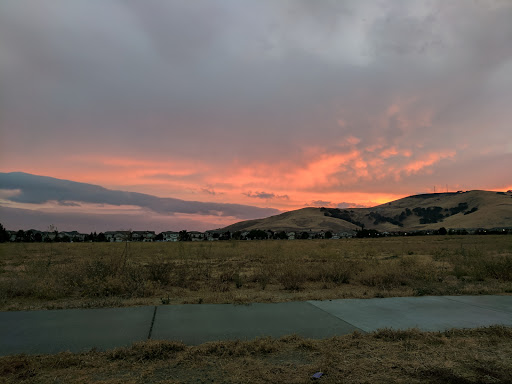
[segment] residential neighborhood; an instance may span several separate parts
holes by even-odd
[[[88,234],[75,231],[58,231],[57,229],[45,231],[31,229],[26,231],[22,230],[5,230],[2,225],[0,231],[3,231],[2,241],[17,242],[127,242],[167,242],[190,241],[211,241],[234,240],[262,240],[273,239],[284,240],[307,239],[337,239],[355,237],[357,232],[349,232],[333,233],[329,231],[323,231],[317,232],[309,231],[297,232],[291,231],[287,232],[283,231],[277,232],[270,230],[257,230],[232,232],[226,231],[209,231],[203,232],[182,230],[180,231],[165,231],[157,234],[153,231],[148,230],[144,231],[133,231],[123,230],[117,231],[95,232]]]
[[[325,239],[336,240],[357,237],[421,236],[436,235],[475,235],[498,234],[512,234],[512,227],[485,229],[446,229],[442,227],[438,230],[381,232],[371,229],[363,229],[356,231],[337,232],[325,231],[278,231],[254,229],[249,231],[241,231],[233,232],[216,230],[203,232],[182,230],[178,231],[165,231],[158,234],[154,231],[147,230],[143,231],[134,231],[124,230],[85,234],[77,231],[63,231],[53,230],[43,231],[32,229],[26,231],[22,230],[6,230],[0,223],[0,242],[167,242],[190,241],[257,240],[302,240]]]

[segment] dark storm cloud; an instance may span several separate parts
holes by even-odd
[[[208,203],[193,201],[187,201],[171,198],[162,198],[140,193],[110,190],[99,186],[42,176],[31,175],[24,173],[0,173],[0,189],[19,190],[18,194],[6,198],[12,202],[21,203],[41,204],[50,201],[56,201],[64,205],[71,205],[76,202],[117,205],[131,205],[146,208],[156,213],[171,215],[177,213],[226,216],[231,216],[241,219],[251,219],[263,217],[279,213],[277,209],[267,208],[260,208],[246,205],[215,203]]]

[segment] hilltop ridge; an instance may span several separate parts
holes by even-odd
[[[512,191],[500,192],[477,190],[414,195],[369,208],[348,208],[344,209],[327,207],[317,208],[309,207],[287,212],[262,219],[242,221],[217,230],[222,231],[248,231],[255,229],[278,231],[331,231],[335,232],[354,231],[363,228],[384,231],[413,231],[437,229],[441,227],[457,229],[492,228],[501,227],[512,227]]]

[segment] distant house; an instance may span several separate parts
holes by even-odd
[[[313,234],[313,238],[316,239],[325,239],[325,233],[323,230],[319,232],[314,232]],[[311,235],[310,233],[310,237],[311,239]]]
[[[135,241],[142,241],[143,239],[143,237],[144,231],[133,231],[132,234],[132,240]]]
[[[351,232],[353,231],[349,232],[341,232],[333,234],[333,239],[347,238],[351,238],[355,236],[355,232]]]
[[[192,241],[204,241],[205,239],[205,234],[201,232],[194,231],[190,231],[189,234],[191,238]]]
[[[53,241],[56,237],[56,233],[54,232],[45,232],[45,237]]]
[[[170,231],[165,231],[167,232],[162,232],[163,240],[163,241],[170,242],[177,242],[179,238],[179,234],[178,232]]]
[[[156,235],[154,231],[145,231],[144,235],[143,236],[143,241],[146,242],[153,242],[156,237]]]
[[[105,233],[104,231],[105,238],[106,236],[107,241],[112,242],[116,240],[114,240],[115,238],[115,233],[117,232],[113,231],[106,231]]]
[[[155,240],[156,235],[154,231],[133,231],[131,234],[133,242],[134,241],[151,242]]]
[[[78,231],[69,231],[67,232],[60,232],[59,235],[60,238],[67,237],[71,240],[69,241],[77,241],[81,242],[85,240],[86,234],[79,233]]]
[[[220,236],[221,235],[217,232],[206,232],[204,233],[206,240],[211,241],[218,241]]]
[[[107,240],[111,242],[117,242],[130,241],[131,239],[131,232],[129,231],[108,231],[104,233],[104,234]]]
[[[57,234],[57,238],[61,241],[69,241],[72,239],[68,236],[67,232],[60,232]]]

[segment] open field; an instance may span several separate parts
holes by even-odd
[[[483,294],[512,294],[512,236],[427,236],[423,237],[368,239],[270,241],[184,242],[172,243],[12,243],[0,244],[0,310],[120,306],[178,303],[223,303],[276,302],[296,300],[434,295]]]
[[[382,330],[369,334],[354,333],[350,335],[321,340],[313,340],[290,336],[278,339],[264,338],[245,342],[239,341],[206,343],[199,346],[188,346],[174,342],[150,341],[135,344],[129,347],[102,352],[92,352],[77,354],[67,353],[33,356],[20,355],[0,357],[0,382],[11,383],[81,383],[85,382],[118,383],[298,383],[311,382],[310,375],[321,371],[325,375],[318,381],[322,383],[506,383],[512,382],[512,372],[509,365],[512,360],[512,329],[504,327],[490,327],[470,330],[455,330],[443,332],[398,331]]]

